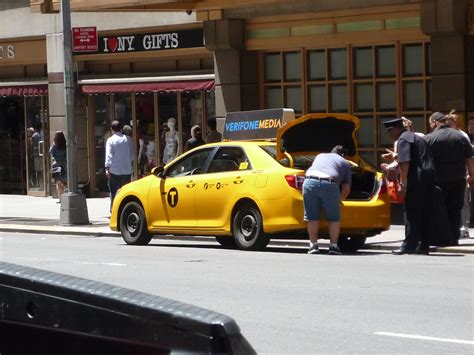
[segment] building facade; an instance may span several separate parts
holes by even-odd
[[[95,52],[76,52],[74,58],[78,85],[76,119],[79,181],[91,196],[107,193],[103,172],[103,151],[110,121],[117,118],[132,127],[136,153],[135,178],[142,177],[154,165],[162,163],[163,129],[170,116],[177,120],[180,152],[193,124],[200,124],[205,128],[208,117],[216,117],[221,131],[226,112],[281,107],[293,108],[298,116],[314,112],[349,112],[362,120],[357,139],[361,156],[375,167],[379,166],[381,153],[392,145],[383,128],[382,121],[403,115],[412,120],[416,130],[427,133],[427,119],[433,111],[448,112],[455,108],[464,120],[474,114],[473,69],[474,0],[406,0],[288,1],[272,0],[250,1],[200,1],[186,2],[157,0],[120,2],[105,0],[100,2],[71,0],[72,11],[93,11],[89,13],[73,12],[73,26],[97,26],[99,33],[99,50]],[[0,59],[0,133],[13,129],[22,132],[10,152],[19,155],[1,163],[2,182],[16,178],[14,193],[48,194],[48,163],[44,148],[28,148],[29,130],[38,121],[49,131],[42,143],[48,148],[54,131],[65,128],[60,25],[43,25],[42,34],[25,28],[23,35],[15,35],[1,20]],[[59,10],[59,1],[34,0],[23,21],[50,17],[47,23],[58,22],[58,14],[47,14]],[[36,150],[42,154],[43,186],[37,186],[35,162]],[[178,34],[184,40],[176,47],[172,38]],[[138,22],[132,16],[146,16]],[[0,12],[3,19],[8,10]]]

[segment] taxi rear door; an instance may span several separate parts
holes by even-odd
[[[236,200],[241,196],[245,195],[245,191],[253,186],[254,177],[252,174],[250,163],[242,147],[236,146],[234,147],[221,147],[214,156],[206,172],[203,176],[203,180],[199,183],[196,189],[197,222],[197,226],[201,228],[208,228],[220,230],[224,227],[230,217],[231,212]]]

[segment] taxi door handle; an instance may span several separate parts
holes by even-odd
[[[186,187],[191,188],[193,188],[196,184],[195,185],[194,181],[189,181],[186,185]]]
[[[233,179],[233,183],[236,184],[241,184],[244,180],[242,178],[238,177],[236,177],[234,181]]]

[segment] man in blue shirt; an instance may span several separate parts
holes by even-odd
[[[111,123],[111,128],[113,135],[107,139],[106,145],[105,166],[105,172],[106,176],[109,180],[109,185],[111,200],[110,210],[111,209],[115,195],[119,188],[131,181],[131,177],[133,170],[133,162],[134,158],[132,141],[130,137],[122,133],[121,132],[120,122],[116,120]]]
[[[343,157],[346,151],[339,145],[334,147],[330,153],[321,153],[316,156],[311,166],[306,172],[306,176],[303,186],[304,218],[307,222],[307,226],[310,242],[310,247],[307,254],[319,254],[318,240],[319,224],[322,209],[324,210],[326,219],[328,222],[330,239],[329,254],[333,254],[337,255],[341,253],[337,244],[340,230],[340,201],[346,199],[350,192],[351,186],[351,166]]]

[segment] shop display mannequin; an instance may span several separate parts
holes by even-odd
[[[167,122],[168,130],[165,135],[165,145],[163,155],[163,164],[166,164],[174,159],[178,155],[179,143],[179,136],[176,130],[176,118],[170,117]]]

